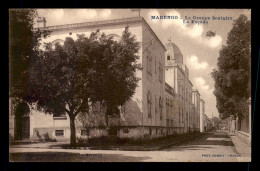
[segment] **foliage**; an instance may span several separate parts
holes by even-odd
[[[213,117],[212,120],[213,121],[215,125],[217,125],[221,123],[221,119],[217,117]]]
[[[54,49],[51,43],[45,44],[46,50],[40,53],[30,71],[30,76],[29,80],[30,84],[31,95],[28,101],[30,103],[37,102],[37,107],[45,112],[53,114],[61,114],[65,112],[69,115],[71,127],[71,145],[75,145],[76,141],[75,132],[75,118],[80,113],[88,113],[90,102],[94,103],[99,102],[106,107],[106,115],[117,106],[123,104],[133,95],[139,79],[135,77],[135,71],[141,67],[135,63],[139,56],[136,55],[139,49],[139,44],[126,28],[123,33],[121,42],[112,41],[112,38],[108,38],[105,34],[100,35],[99,31],[91,33],[89,38],[84,35],[78,35],[77,40],[70,38],[65,39],[64,45],[56,44]]]
[[[31,65],[35,62],[35,60],[39,53],[40,40],[45,37],[49,35],[49,31],[41,31],[39,30],[33,31],[34,20],[38,15],[36,10],[32,9],[25,9],[21,10],[15,9],[9,10],[9,50],[10,54],[9,58],[10,88],[10,96],[15,97],[21,100],[27,100],[30,96],[29,81],[28,83],[29,75],[29,69]]]
[[[217,103],[217,107],[220,114],[220,118],[224,119],[232,115],[241,117],[245,113],[247,112],[247,104],[246,102],[250,95],[250,82],[249,84],[250,72],[249,66],[250,60],[250,51],[249,47],[250,43],[250,36],[251,22],[246,19],[248,18],[244,15],[240,15],[238,19],[234,21],[232,30],[228,34],[227,41],[227,45],[223,46],[219,54],[218,62],[217,64],[218,68],[213,70],[212,75],[215,81],[215,89],[214,94],[216,97]]]
[[[99,41],[99,45],[97,48],[94,61],[93,62],[93,68],[95,77],[90,83],[93,88],[93,93],[91,96],[91,100],[94,102],[98,101],[103,103],[107,108],[106,117],[106,121],[108,125],[108,115],[119,114],[117,107],[124,104],[128,100],[130,99],[135,92],[135,89],[139,80],[135,75],[137,70],[141,69],[140,65],[136,63],[139,58],[137,54],[139,50],[139,44],[136,40],[135,36],[131,35],[127,26],[125,30],[122,35],[120,42],[113,41],[111,37],[107,39],[105,34],[102,34],[99,38],[97,32],[95,35],[95,41]]]

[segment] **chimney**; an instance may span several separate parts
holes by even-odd
[[[38,29],[39,28],[46,27],[46,21],[45,17],[38,17],[37,22]]]

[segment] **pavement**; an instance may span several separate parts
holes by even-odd
[[[115,150],[77,149],[62,149],[38,148],[30,147],[32,148],[20,147],[10,147],[9,153],[10,151],[9,159],[11,162],[14,161],[24,162],[28,161],[33,162],[98,162],[240,162],[238,161],[248,162],[249,158],[245,158],[240,154],[237,151],[228,133],[226,132],[217,131],[217,132],[206,133],[199,136],[188,139],[181,141],[176,141],[171,145],[165,146],[159,149],[151,151],[131,151]]]
[[[229,133],[231,139],[235,147],[236,151],[240,154],[241,154],[240,161],[244,161],[245,160],[249,162],[251,161],[251,145],[245,142],[240,138],[234,134]]]

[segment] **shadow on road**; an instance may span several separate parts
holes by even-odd
[[[171,150],[175,151],[192,150],[196,150],[209,149],[213,147],[203,146],[205,145],[209,145],[228,146],[234,146],[230,138],[226,133],[222,132],[214,132],[212,133],[204,133],[206,134],[200,137],[197,137],[191,140],[183,142],[178,143],[171,147]],[[166,150],[170,150],[168,149],[163,149]]]
[[[109,161],[118,162],[125,162],[123,161],[132,162],[136,162],[146,160],[151,158],[147,157],[136,157],[119,154],[82,154],[78,153],[60,152],[30,152],[26,153],[11,153],[9,158],[11,162],[18,162],[16,161],[22,162],[26,161],[35,162],[111,162]]]

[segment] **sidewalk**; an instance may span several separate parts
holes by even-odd
[[[240,139],[237,135],[230,133],[229,134],[229,135],[236,149],[236,151],[242,156],[239,158],[241,161],[245,161],[250,162],[251,160],[251,148],[250,144],[245,143],[244,141]]]
[[[76,147],[70,147],[70,144],[67,142],[54,142],[42,143],[22,144],[10,145],[11,148],[35,148],[56,149],[75,149],[102,150],[110,150],[131,151],[151,151],[160,150],[167,147],[171,146],[175,144],[183,142],[188,140],[197,138],[203,135],[206,135],[203,133],[192,133],[188,134],[178,135],[162,139],[156,139],[144,142],[141,144],[131,144],[127,143],[123,144],[116,144],[102,145],[96,144],[92,146],[88,145],[79,145]]]

